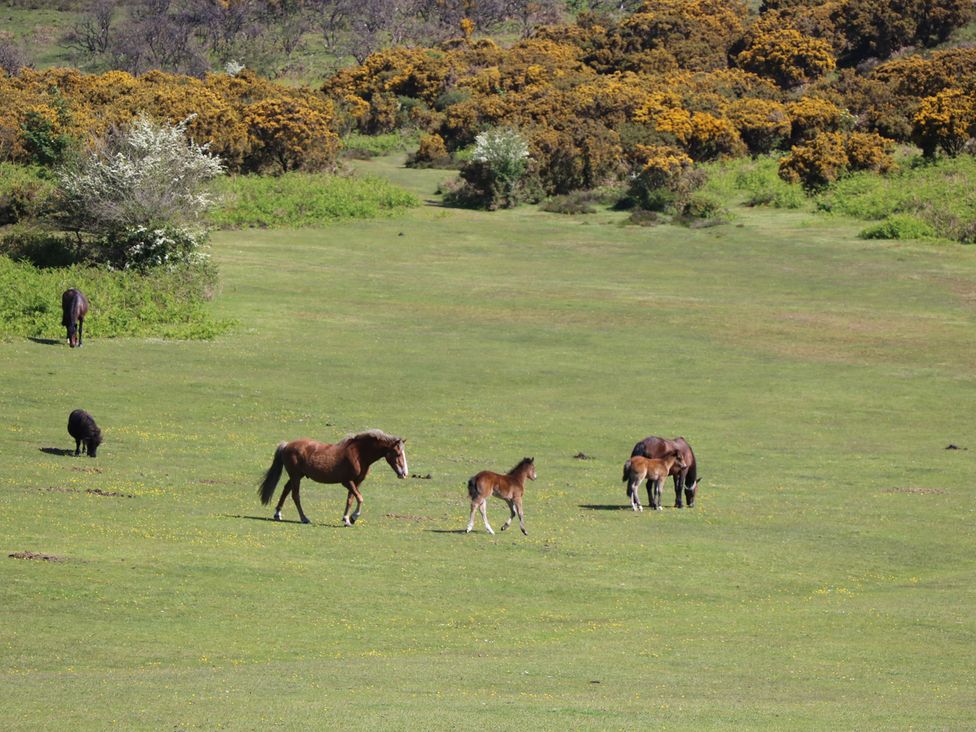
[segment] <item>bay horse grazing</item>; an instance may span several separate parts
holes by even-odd
[[[67,427],[70,436],[76,440],[76,446],[75,455],[80,455],[83,446],[89,457],[95,458],[97,449],[102,442],[102,434],[91,415],[82,409],[76,409],[70,413],[68,420]]]
[[[468,480],[467,487],[471,502],[471,511],[466,533],[472,532],[476,510],[480,510],[486,528],[489,534],[494,534],[486,516],[486,505],[488,497],[495,496],[505,500],[509,507],[511,514],[509,518],[501,527],[502,532],[508,528],[517,514],[522,534],[527,535],[524,520],[522,501],[525,479],[536,480],[534,458],[525,457],[505,475],[489,471],[481,471]]]
[[[646,478],[646,486],[650,508],[654,510],[661,510],[662,492],[662,484],[675,466],[681,471],[687,467],[681,455],[679,450],[675,449],[664,454],[663,458],[648,458],[640,456],[631,457],[624,463],[622,480],[628,483],[627,491],[634,511],[643,511],[639,496],[639,485]]]
[[[693,507],[697,492],[698,485],[702,479],[697,472],[697,462],[692,448],[684,438],[679,436],[673,439],[667,439],[655,436],[649,436],[636,444],[632,450],[631,457],[640,456],[660,459],[666,453],[675,449],[679,450],[686,467],[682,468],[673,465],[670,473],[673,477],[676,500],[675,508],[682,508],[682,492],[689,508]]]
[[[89,308],[89,303],[83,292],[71,287],[62,294],[62,324],[67,330],[67,337],[70,347],[82,347],[82,340],[83,322]]]
[[[336,444],[327,444],[308,439],[301,439],[290,442],[281,442],[276,448],[272,463],[259,486],[259,493],[263,506],[270,502],[284,468],[289,476],[277,505],[273,519],[280,520],[282,507],[290,492],[302,523],[310,523],[300,504],[300,483],[304,476],[321,483],[341,483],[348,491],[345,513],[342,518],[345,526],[352,526],[360,516],[364,500],[359,488],[373,463],[384,457],[399,479],[409,475],[403,438],[391,436],[380,430],[369,430],[347,437]],[[353,497],[357,500],[356,511],[350,515]]]

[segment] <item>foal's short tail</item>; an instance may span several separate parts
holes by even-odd
[[[470,497],[472,501],[477,497],[479,492],[476,483],[474,476],[468,480],[467,485],[467,489]]]
[[[266,505],[270,502],[280,478],[283,468],[282,452],[286,442],[280,442],[275,451],[272,463],[259,486],[259,492],[262,504]]]
[[[624,482],[628,482],[630,478],[631,466],[631,460],[626,460],[623,470],[623,474],[622,481]]]

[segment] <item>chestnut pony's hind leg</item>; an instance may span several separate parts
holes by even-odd
[[[293,478],[289,477],[288,481],[286,482],[275,510],[274,520],[279,521],[281,520],[281,510],[286,499],[293,489]]]
[[[305,524],[311,523],[310,521],[303,511],[300,502],[300,480],[296,480],[292,492],[292,497],[298,511],[301,522]]]

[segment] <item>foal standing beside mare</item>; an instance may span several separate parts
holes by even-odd
[[[466,533],[472,531],[476,511],[480,509],[488,534],[494,534],[486,516],[486,503],[488,498],[494,495],[506,501],[512,514],[500,529],[503,531],[508,528],[517,514],[522,534],[528,535],[524,523],[522,501],[525,479],[535,480],[537,476],[534,464],[534,458],[526,457],[505,475],[483,470],[468,480],[467,487],[471,502],[471,511]]]
[[[271,500],[283,469],[287,470],[289,476],[276,508],[274,519],[280,521],[282,507],[287,497],[291,493],[302,523],[310,523],[300,504],[300,482],[304,476],[321,483],[341,483],[348,491],[343,523],[347,526],[354,524],[360,515],[364,501],[359,488],[373,463],[384,457],[399,479],[406,478],[408,471],[403,439],[389,435],[380,430],[370,430],[350,436],[335,444],[328,444],[306,439],[280,443],[277,447],[271,464],[259,486],[259,492],[262,504],[267,505]],[[356,511],[350,515],[353,497],[357,500]]]
[[[82,347],[82,340],[83,322],[89,308],[89,303],[83,292],[71,287],[62,294],[62,324],[67,330],[67,337],[70,347]]]
[[[649,436],[636,444],[632,450],[631,457],[640,456],[661,459],[665,453],[675,449],[679,450],[686,467],[682,468],[672,466],[670,474],[674,477],[675,501],[675,508],[682,508],[682,490],[689,508],[693,507],[697,492],[697,488],[701,478],[697,473],[697,462],[691,447],[683,437],[677,437],[671,440],[655,436]]]
[[[683,460],[679,450],[675,449],[664,454],[663,458],[648,458],[640,456],[633,457],[626,461],[623,470],[623,479],[628,485],[627,492],[631,499],[633,511],[644,511],[639,499],[639,485],[646,478],[646,486],[650,508],[654,510],[662,510],[662,483],[675,467],[679,470],[683,470],[687,467]]]

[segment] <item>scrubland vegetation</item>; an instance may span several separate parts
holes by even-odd
[[[969,0],[652,0],[541,2],[98,0],[86,5],[19,0],[3,7],[0,64],[0,392],[6,396],[0,436],[0,701],[5,729],[754,729],[965,729],[974,717],[973,639],[972,422],[976,215],[976,24]],[[271,521],[254,490],[277,442],[302,436],[327,441],[374,426],[406,437],[412,478],[398,482],[380,462],[365,483],[366,510],[354,529],[338,527],[345,490],[305,482],[302,498],[313,525]],[[619,470],[635,441],[651,433],[687,436],[704,477],[695,509],[629,512]],[[468,508],[465,481],[480,469],[503,470],[531,454],[539,469],[525,496],[527,536],[462,534]],[[92,300],[83,352],[61,347],[59,296],[72,286]],[[97,460],[67,456],[66,413],[82,405],[105,431]]]

